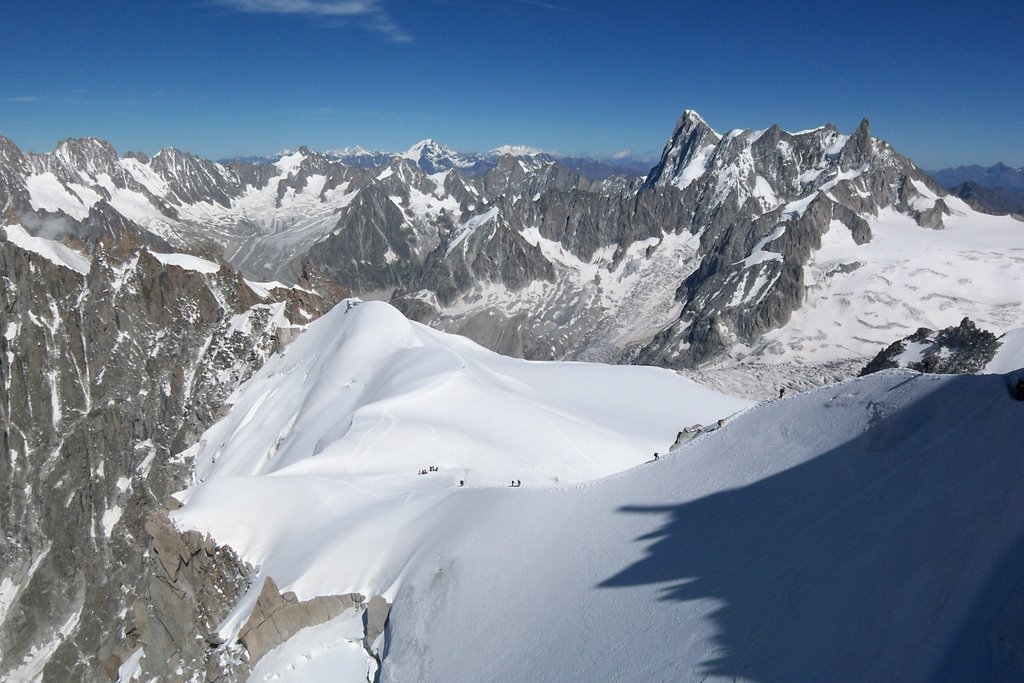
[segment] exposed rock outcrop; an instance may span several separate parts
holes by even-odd
[[[280,593],[276,584],[272,578],[266,577],[255,606],[248,619],[239,632],[238,639],[248,652],[248,665],[252,666],[269,651],[287,640],[304,628],[321,624],[333,619],[347,610],[364,606],[365,596],[356,593],[342,595],[318,596],[306,601],[299,601],[293,592]]]
[[[163,512],[156,512],[149,515],[145,528],[151,536],[150,555],[146,561],[148,584],[132,604],[123,638],[106,645],[100,654],[100,663],[111,680],[117,680],[121,667],[135,668],[148,680],[154,677],[163,680],[194,678],[199,671],[207,681],[237,681],[238,658],[216,649],[222,642],[215,630],[247,588],[252,572],[230,548],[219,546],[209,537],[195,532],[180,533]]]
[[[1001,344],[995,334],[978,328],[970,319],[964,318],[959,325],[935,332],[923,327],[912,335],[893,343],[878,353],[860,372],[861,377],[881,370],[901,367],[925,373],[949,374],[979,373],[992,360]]]

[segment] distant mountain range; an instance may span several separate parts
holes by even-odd
[[[989,167],[974,165],[962,166],[931,172],[932,176],[936,181],[979,211],[1000,215],[1005,214],[1024,214],[1024,168],[1013,168],[1001,162]]]
[[[1017,220],[994,221],[952,197],[915,165],[871,134],[866,120],[848,135],[829,125],[793,133],[778,128],[716,132],[694,111],[682,114],[654,168],[599,178],[613,162],[559,160],[537,149],[505,147],[482,153],[462,153],[427,138],[398,155],[356,148],[317,152],[305,147],[272,158],[216,163],[168,147],[154,155],[118,154],[110,144],[92,137],[64,141],[51,154],[24,153],[0,137],[0,200],[8,221],[39,237],[68,238],[89,255],[125,243],[223,260],[250,280],[293,283],[317,275],[365,298],[386,298],[412,319],[469,337],[502,353],[536,359],[629,361],[691,369],[721,360],[785,364],[792,379],[826,363],[853,363],[855,369],[895,337],[954,324],[966,316],[995,331],[1024,322],[1024,313],[1004,273],[1022,236]],[[987,234],[984,257],[963,251],[960,234]],[[990,272],[964,296],[961,272]]]
[[[464,175],[479,176],[494,168],[505,155],[520,158],[532,158],[546,162],[556,162],[568,169],[593,180],[604,180],[617,175],[632,177],[647,176],[657,159],[629,156],[603,157],[562,155],[531,147],[519,145],[504,145],[486,152],[462,152],[454,150],[432,139],[426,139],[417,143],[404,152],[388,152],[380,150],[367,150],[359,146],[354,146],[325,151],[320,154],[328,160],[368,169],[387,164],[394,156],[411,160],[427,173],[437,173],[457,168]],[[240,157],[220,160],[224,164],[240,163],[273,164],[282,156],[293,153],[295,150],[285,150],[273,157],[258,156]]]
[[[931,174],[942,186],[951,187],[967,182],[973,182],[983,187],[1024,190],[1024,168],[1013,168],[1001,162],[989,167],[974,165],[961,166],[932,172]]]

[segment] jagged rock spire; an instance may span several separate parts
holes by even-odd
[[[659,163],[653,168],[644,187],[653,187],[673,181],[700,154],[710,146],[718,145],[722,137],[711,128],[697,112],[688,109],[684,111],[676,124],[675,128],[664,149]]]

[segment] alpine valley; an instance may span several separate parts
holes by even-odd
[[[1014,399],[1024,364],[1024,226],[1017,216],[977,212],[860,124],[854,131],[715,130],[694,111],[683,112],[655,165],[562,158],[521,146],[463,155],[428,139],[401,153],[298,148],[269,159],[207,160],[174,149],[121,155],[99,138],[68,139],[50,153],[25,152],[0,136],[0,679],[13,681],[952,680],[1020,679],[1024,628],[1024,402]]]

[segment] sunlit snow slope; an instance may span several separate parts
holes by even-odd
[[[426,542],[431,509],[447,498],[479,487],[508,487],[513,479],[522,481],[522,489],[552,487],[606,476],[650,460],[655,451],[666,452],[680,430],[696,422],[710,423],[747,407],[749,402],[716,394],[666,369],[574,363],[529,362],[500,356],[467,340],[412,323],[386,303],[349,300],[315,322],[282,355],[271,360],[229,400],[233,408],[195,447],[197,485],[182,495],[187,504],[174,515],[183,526],[205,529],[275,579],[282,590],[295,590],[301,597],[353,591],[392,596],[411,556]],[[252,605],[243,605],[225,631],[227,635]]]
[[[174,516],[179,526],[207,531],[261,567],[256,590],[266,575],[301,598],[357,590],[393,601],[381,681],[572,680],[983,680],[1021,673],[1009,647],[1024,629],[1024,452],[1024,404],[1011,400],[1004,375],[944,377],[890,371],[745,410],[747,403],[717,395],[662,369],[516,361],[410,322],[383,303],[346,304],[326,315],[236,393],[231,411],[196,448],[198,481]],[[368,668],[358,652],[337,645],[350,629],[342,620],[302,631],[259,663],[255,680],[360,680]],[[664,452],[681,426],[729,415],[743,411],[656,462],[649,462],[653,450]],[[251,592],[219,630],[230,642],[254,603]],[[432,464],[440,471],[417,475]]]

